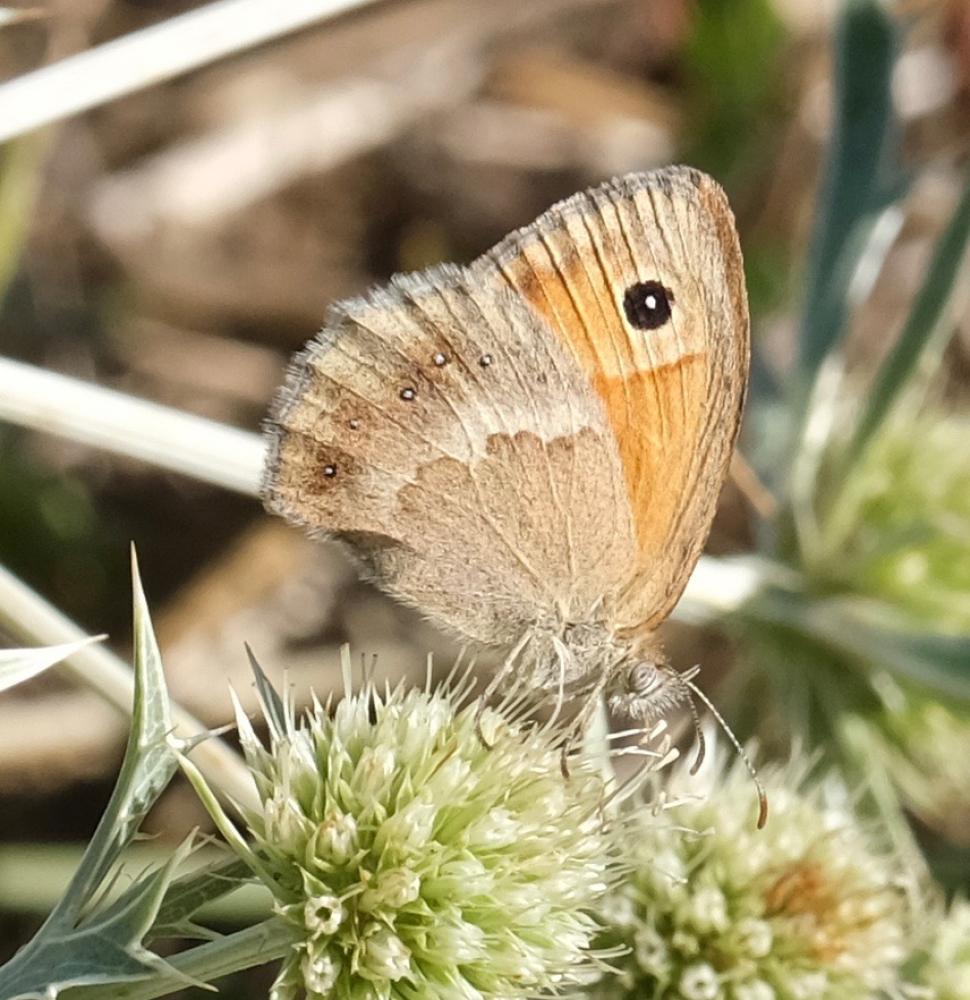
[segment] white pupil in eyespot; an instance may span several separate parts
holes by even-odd
[[[656,296],[651,294],[645,297],[645,304],[649,310],[654,310],[657,306],[657,301]]]

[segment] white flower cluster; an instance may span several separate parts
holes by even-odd
[[[763,831],[754,827],[750,778],[742,767],[736,765],[720,776],[706,798],[685,798],[658,817],[644,815],[626,839],[631,875],[605,914],[613,928],[605,940],[612,945],[627,945],[628,954],[617,961],[618,974],[603,977],[592,995],[602,998],[669,998],[673,1000],[858,1000],[876,996],[900,982],[900,969],[909,952],[910,897],[902,885],[898,865],[880,852],[854,818],[845,790],[828,781],[807,783],[793,766],[763,775],[771,806],[771,818]],[[681,777],[676,776],[667,788],[675,794]]]
[[[926,959],[920,971],[919,982],[922,989],[917,995],[929,997],[933,1000],[966,1000],[970,995],[970,901],[959,899],[951,905],[948,913],[934,928]]]
[[[762,773],[772,812],[766,829],[756,829],[756,795],[742,763],[714,770],[707,795],[683,767],[665,777],[666,808],[658,813],[620,792],[585,755],[574,761],[568,778],[561,769],[562,728],[525,723],[500,709],[483,714],[484,742],[462,689],[396,690],[380,695],[369,685],[332,706],[316,703],[299,725],[290,704],[266,703],[269,745],[265,747],[240,711],[240,736],[262,804],[246,814],[253,846],[235,845],[273,892],[277,916],[292,930],[293,944],[273,988],[273,1000],[340,998],[353,1000],[512,1000],[565,994],[607,1000],[865,1000],[903,995],[918,950],[918,896],[896,857],[883,851],[857,819],[847,789],[835,779],[813,777],[802,761]],[[946,1000],[957,997],[970,962],[962,959],[970,910],[954,908],[950,937],[938,935],[939,954],[926,952],[923,978]],[[663,766],[662,752],[646,770]]]
[[[247,817],[264,876],[275,896],[277,913],[294,928],[294,947],[277,980],[273,995],[281,1000],[306,992],[309,997],[477,1000],[554,993],[588,980],[597,954],[590,944],[600,929],[591,911],[615,879],[608,825],[603,821],[604,782],[594,767],[577,760],[568,779],[563,776],[554,733],[508,721],[495,711],[483,719],[492,749],[486,748],[475,731],[474,706],[459,709],[450,691],[396,691],[382,696],[369,687],[341,701],[332,712],[317,703],[300,726],[289,710],[266,750],[245,722],[240,729],[263,805]]]

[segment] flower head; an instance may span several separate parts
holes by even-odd
[[[899,609],[908,620],[934,631],[965,637],[970,631],[970,454],[965,444],[970,427],[967,414],[929,411],[914,419],[892,418],[862,457],[836,495],[838,499],[822,522],[828,556],[815,568],[824,587],[875,598]],[[967,844],[970,796],[962,762],[970,751],[970,711],[944,703],[915,684],[877,672],[873,673],[882,703],[869,716],[875,727],[873,743],[906,806],[950,839]]]
[[[961,899],[954,902],[946,915],[935,928],[928,954],[920,972],[920,984],[934,1000],[963,1000],[970,995],[970,902]]]
[[[852,469],[848,481],[840,482],[835,503],[828,506],[821,522],[826,556],[813,567],[827,587],[875,597],[904,610],[910,616],[939,629],[963,631],[970,627],[970,532],[970,459],[965,444],[970,428],[970,418],[961,414],[928,412],[915,419],[893,419]]]
[[[627,944],[630,953],[618,961],[619,976],[602,978],[594,995],[601,998],[648,997],[682,1000],[847,1000],[872,996],[894,982],[906,954],[909,901],[899,885],[897,864],[877,850],[853,816],[845,789],[832,781],[808,783],[803,766],[794,765],[762,774],[771,805],[771,818],[763,831],[755,828],[750,777],[737,763],[718,777],[708,796],[700,800],[683,772],[674,777],[667,793],[685,793],[660,816],[641,815],[637,833],[627,837],[632,875],[609,903],[610,942]]]
[[[481,723],[492,749],[485,748],[475,729],[475,706],[460,708],[454,691],[397,690],[380,695],[369,686],[330,709],[317,703],[300,725],[289,707],[269,708],[270,746],[265,749],[244,719],[239,720],[244,747],[263,806],[247,815],[261,874],[275,895],[277,913],[294,928],[295,945],[277,980],[274,996],[287,999],[304,989],[309,998],[512,998],[559,990],[588,979],[597,955],[588,947],[600,928],[590,911],[614,878],[609,836],[602,815],[604,783],[592,765],[577,760],[568,779],[563,777],[554,734],[515,723],[498,711],[486,711]]]
[[[882,708],[874,717],[877,724],[871,743],[873,755],[882,761],[907,808],[955,844],[970,846],[970,790],[967,779],[966,762],[970,754],[970,712],[964,706],[943,704],[938,699],[883,675],[876,675],[876,687],[882,699]]]

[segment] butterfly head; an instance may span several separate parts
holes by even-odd
[[[608,691],[609,707],[613,712],[646,725],[665,715],[671,708],[689,701],[690,690],[683,677],[658,655],[637,656],[619,666]]]
[[[746,752],[721,714],[704,693],[692,682],[700,668],[696,666],[682,673],[676,671],[658,655],[644,655],[632,658],[617,668],[612,686],[608,690],[610,709],[648,726],[676,706],[686,703],[692,719],[697,745],[696,757],[688,772],[693,775],[699,770],[705,758],[705,737],[692,696],[696,696],[710,711],[741,759],[757,789],[759,805],[757,828],[762,829],[766,825],[768,814],[768,802],[764,788]]]

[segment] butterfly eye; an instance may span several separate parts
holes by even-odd
[[[674,300],[672,292],[655,280],[633,284],[627,289],[624,296],[624,310],[628,321],[633,327],[643,330],[655,330],[665,324],[671,316],[671,305]]]
[[[638,662],[630,672],[628,684],[631,692],[641,696],[648,695],[660,682],[660,676],[655,664],[647,662]]]

